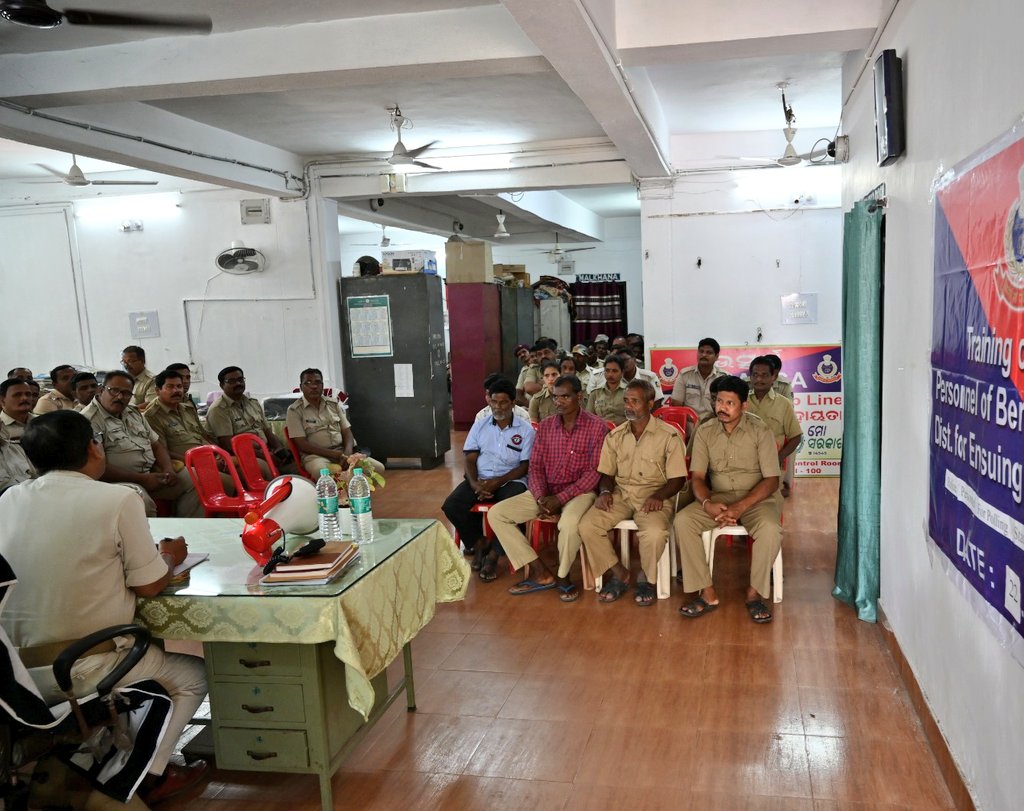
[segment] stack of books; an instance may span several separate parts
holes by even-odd
[[[260,583],[267,586],[282,585],[325,585],[340,576],[346,567],[358,558],[359,546],[349,541],[333,541],[326,544],[319,553],[313,555],[293,558],[290,562],[279,563],[272,572],[262,577]]]

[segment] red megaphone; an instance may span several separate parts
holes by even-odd
[[[255,507],[244,516],[245,525],[241,534],[242,543],[245,550],[260,566],[264,566],[271,560],[273,547],[279,540],[284,544],[285,533],[278,523],[264,514],[283,501],[291,494],[292,488],[290,481],[284,481],[259,505]]]

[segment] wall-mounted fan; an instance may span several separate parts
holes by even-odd
[[[540,251],[546,255],[548,260],[552,264],[557,264],[562,261],[566,254],[576,252],[595,249],[594,246],[564,249],[559,246],[558,233],[555,232],[554,248]]]
[[[263,271],[266,267],[267,261],[263,253],[255,249],[246,247],[242,242],[233,242],[229,248],[216,255],[215,264],[218,269],[224,272],[236,275],[246,275]]]
[[[57,178],[62,182],[72,187],[97,186],[142,186],[157,185],[158,181],[105,180],[91,180],[86,177],[81,169],[77,164],[77,157],[72,153],[72,165],[66,173],[43,164],[35,164]],[[59,181],[22,181],[31,182],[54,183]]]
[[[48,6],[45,0],[0,0],[0,18],[22,26],[40,29],[52,29],[65,22],[69,24],[115,27],[157,28],[208,33],[213,29],[210,17],[190,15],[161,15],[128,13],[121,10],[114,12],[66,9],[62,12]]]

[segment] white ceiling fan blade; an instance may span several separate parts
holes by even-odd
[[[54,176],[63,180],[66,178],[66,174],[44,164],[37,163],[33,164],[43,169],[47,172]]]
[[[565,249],[561,249],[562,254],[563,253],[575,252],[595,249],[596,246],[588,246],[590,247],[585,247]]]
[[[413,165],[424,168],[438,169],[442,168],[419,161],[414,160],[410,162]]]
[[[89,185],[101,186],[125,185],[144,186],[158,185],[158,181],[131,181],[93,180],[88,182]]]
[[[405,150],[405,154],[414,159],[418,157],[439,141],[435,140],[416,148]]]

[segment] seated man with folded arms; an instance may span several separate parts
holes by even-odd
[[[217,444],[213,436],[202,427],[195,408],[189,408],[185,403],[184,386],[179,372],[168,369],[157,374],[154,380],[157,397],[146,410],[144,418],[166,448],[172,461],[182,463],[174,466],[178,469],[184,465],[185,455],[192,448],[204,445]],[[227,495],[237,495],[232,477],[222,467],[220,477]]]
[[[234,435],[250,432],[264,440],[272,454],[276,465],[282,473],[298,473],[290,452],[275,435],[262,406],[255,398],[246,396],[245,391],[246,382],[244,373],[238,366],[229,366],[218,372],[218,380],[223,394],[210,405],[206,415],[207,427],[216,438],[219,445],[228,453],[232,453],[231,440]],[[263,474],[269,476],[269,468]]]
[[[605,440],[597,469],[601,475],[597,500],[580,522],[579,531],[595,576],[606,576],[598,599],[602,602],[614,602],[628,589],[629,573],[620,562],[608,533],[621,521],[631,519],[637,523],[641,566],[647,582],[637,583],[635,599],[636,605],[649,606],[656,600],[657,566],[665,547],[674,510],[674,498],[684,483],[687,472],[682,437],[676,428],[651,416],[655,394],[653,387],[645,380],[633,380],[625,389],[625,422],[611,431]]]
[[[339,464],[344,471],[353,466],[370,465],[379,473],[383,473],[385,467],[378,461],[354,452],[354,438],[349,421],[339,403],[323,396],[323,376],[319,369],[309,368],[300,372],[300,386],[301,396],[287,408],[286,423],[289,436],[294,442],[300,453],[303,467],[315,481],[320,475],[320,471],[332,463]]]
[[[95,399],[80,412],[92,423],[96,438],[102,442],[106,458],[106,465],[102,477],[103,481],[136,485],[141,486],[147,515],[156,516],[155,499],[175,501],[175,515],[179,517],[202,517],[205,513],[189,475],[184,469],[176,472],[167,449],[139,411],[131,404],[134,382],[127,373],[114,369],[106,374],[104,383]]]
[[[786,469],[785,460],[795,452],[802,439],[802,429],[795,415],[792,402],[773,388],[775,374],[771,362],[765,357],[754,358],[749,367],[749,382],[751,391],[747,404],[747,412],[758,416],[767,423],[772,432],[777,447],[780,469]],[[787,489],[783,481],[782,496],[787,496]]]
[[[142,412],[147,408],[149,403],[156,399],[156,394],[154,384],[155,376],[146,366],[146,357],[145,350],[139,346],[128,346],[122,352],[121,365],[132,377],[135,381],[133,392],[132,404]]]
[[[50,377],[53,389],[40,397],[32,412],[37,415],[63,409],[72,410],[75,404],[71,382],[77,371],[70,365],[64,364],[56,367],[50,371]]]
[[[569,578],[569,572],[577,556],[581,542],[578,529],[579,520],[594,502],[596,486],[600,477],[597,467],[607,428],[603,420],[580,409],[581,383],[575,376],[563,375],[554,382],[555,415],[542,421],[536,435],[531,455],[527,491],[501,502],[488,512],[489,523],[514,569],[525,568],[521,582],[508,590],[516,595],[558,587],[562,602],[574,602],[581,593]],[[517,525],[539,517],[557,518],[559,562],[557,574],[550,571],[540,559]]]
[[[474,417],[474,422],[484,419],[490,419],[492,416],[492,411],[490,405],[490,397],[487,391],[491,384],[499,379],[507,379],[500,373],[495,372],[488,375],[484,380],[484,400],[486,404]],[[513,414],[527,422],[531,422],[528,410],[522,406],[517,404],[513,406]]]
[[[684,575],[684,591],[697,593],[696,598],[679,609],[683,617],[696,618],[714,610],[719,604],[704,549],[701,533],[723,526],[742,525],[756,541],[752,545],[750,576],[746,604],[750,617],[757,623],[771,622],[772,615],[763,599],[769,594],[772,567],[781,547],[781,500],[777,494],[780,473],[775,442],[770,429],[763,420],[745,411],[749,390],[746,381],[730,376],[720,382],[716,403],[716,419],[703,424],[696,430],[691,466],[691,486],[696,500],[677,515],[674,524]]]
[[[479,502],[498,502],[517,495],[525,490],[530,457],[535,434],[529,422],[516,417],[512,410],[515,394],[513,383],[501,377],[488,387],[492,418],[475,422],[469,432],[464,445],[465,479],[449,494],[441,508],[458,534],[468,554],[471,549],[476,554],[474,568],[478,568],[481,580],[488,582],[497,579],[498,545],[484,538],[481,515],[470,511]]]
[[[671,395],[666,404],[670,405],[691,407],[701,417],[714,412],[708,404],[710,383],[716,378],[725,375],[715,365],[720,353],[720,346],[717,340],[710,338],[702,338],[698,344],[698,363],[681,371],[676,379]]]
[[[0,498],[10,488],[22,482],[34,478],[35,470],[20,445],[10,442],[7,438],[4,430],[0,427]]]
[[[71,381],[71,385],[75,401],[74,410],[80,411],[94,399],[98,386],[98,382],[95,375],[90,372],[80,372],[75,374]]]
[[[9,378],[0,383],[0,425],[8,440],[16,444],[20,442],[21,437],[28,423],[33,417],[32,411],[33,403],[32,391],[28,381],[18,378]]]
[[[545,361],[541,366],[541,371],[543,384],[541,389],[530,398],[529,413],[531,422],[538,423],[555,413],[555,403],[553,397],[553,385],[560,375],[558,364],[553,361]]]
[[[23,439],[25,451],[42,475],[9,491],[0,501],[0,551],[16,572],[20,586],[9,594],[3,617],[4,627],[28,667],[51,663],[62,647],[100,629],[133,622],[137,597],[154,597],[167,586],[176,565],[184,560],[188,547],[182,537],[154,542],[140,500],[126,489],[98,481],[104,472],[105,455],[88,419],[72,410],[60,410],[34,419]],[[166,731],[138,793],[146,804],[156,803],[198,783],[205,777],[209,766],[201,760],[186,768],[168,763],[184,727],[189,724],[207,692],[203,660],[195,656],[166,652],[154,643],[121,684],[152,678],[166,689],[173,704]],[[106,674],[132,643],[130,638],[120,637],[95,648],[73,666],[71,673],[76,694],[86,695],[99,674]],[[40,689],[48,697],[61,696],[51,674]],[[112,386],[128,386],[125,378],[111,381]]]

